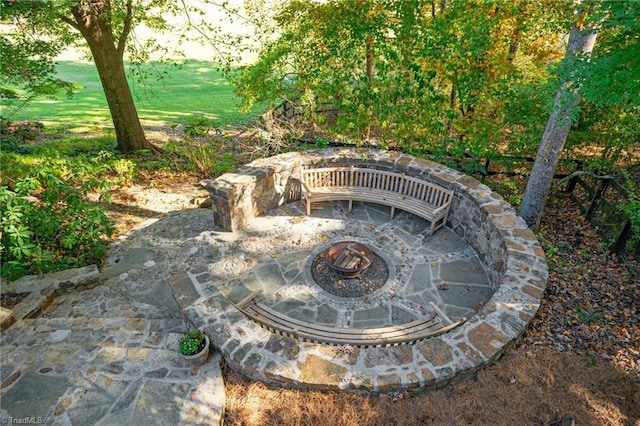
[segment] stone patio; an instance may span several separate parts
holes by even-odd
[[[209,210],[182,211],[151,219],[110,245],[107,263],[100,271],[90,268],[76,276],[63,274],[24,278],[15,283],[3,283],[3,292],[31,288],[31,295],[11,312],[3,312],[0,420],[34,419],[49,424],[137,424],[162,420],[168,424],[219,423],[223,417],[224,391],[219,361],[257,380],[298,388],[376,392],[434,388],[467,377],[501,355],[505,347],[523,332],[537,310],[548,277],[544,254],[532,232],[501,197],[476,180],[445,167],[398,153],[340,149],[288,154],[255,162],[212,183],[215,227]],[[361,164],[422,176],[456,191],[447,228],[427,236],[427,222],[403,212],[390,221],[387,207],[358,203],[350,214],[339,201],[316,206],[311,217],[304,216],[302,203],[296,200],[294,169],[301,164]],[[336,347],[305,343],[265,331],[236,310],[233,303],[256,288],[263,291],[267,304],[289,316],[339,327],[376,327],[407,322],[426,314],[432,301],[453,318],[467,317],[466,323],[444,334],[415,344],[384,348]],[[314,283],[309,273],[310,260],[332,243],[345,240],[361,241],[383,258],[389,268],[390,278],[383,288],[362,298],[348,299],[330,295]],[[185,366],[177,353],[177,341],[183,332],[194,326],[206,329],[219,352],[202,367]]]
[[[214,206],[214,222],[228,232],[218,234],[218,252],[206,267],[191,272],[196,282],[183,310],[191,322],[211,329],[224,358],[230,366],[255,379],[293,387],[378,392],[404,389],[437,387],[472,374],[501,355],[506,345],[522,333],[537,310],[548,277],[544,253],[532,232],[501,197],[475,179],[441,165],[399,153],[362,149],[330,149],[286,154],[256,161],[207,184]],[[389,209],[371,204],[360,204],[351,214],[342,202],[316,206],[311,217],[304,216],[295,172],[301,166],[313,167],[357,165],[408,174],[454,190],[454,198],[446,229],[431,236],[426,233],[426,222],[406,212],[389,221]],[[403,323],[427,314],[429,302],[435,302],[453,319],[468,317],[468,321],[458,328],[414,345],[383,348],[338,348],[301,342],[263,330],[236,310],[233,305],[254,290],[262,290],[270,307],[294,318],[341,327],[375,327]],[[316,285],[307,270],[314,256],[332,244],[346,240],[362,242],[384,258],[391,271],[390,283],[381,290],[362,298],[345,300],[329,294]]]

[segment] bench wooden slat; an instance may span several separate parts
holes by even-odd
[[[390,206],[392,219],[396,208],[410,212],[431,221],[431,234],[444,225],[452,199],[453,192],[426,181],[394,172],[350,166],[352,167],[334,167],[311,169],[301,168],[302,195],[306,202],[307,214],[310,214],[312,202],[339,200],[349,201],[349,210],[351,211],[353,201],[373,202]]]
[[[312,323],[287,316],[267,306],[260,304],[257,300],[257,295],[261,291],[257,291],[244,298],[242,302],[249,301],[242,305],[236,305],[241,312],[264,328],[277,334],[315,343],[338,345],[351,345],[359,347],[367,347],[371,346],[380,347],[412,343],[444,333],[461,324],[465,319],[455,322],[451,321],[436,305],[432,304],[436,312],[433,316],[426,316],[420,319],[403,324],[369,329],[331,327],[316,323]]]
[[[343,328],[331,327],[316,323],[311,323],[291,317],[285,316],[287,322],[296,326],[308,328],[323,333],[327,333],[334,334],[338,333],[355,337],[367,334],[380,334],[395,335],[408,332],[419,331],[428,328],[441,327],[442,325],[435,316],[431,317],[424,317],[423,319],[414,321],[398,326],[390,326],[379,328],[362,329],[354,328]],[[256,304],[251,306],[252,311],[258,314],[275,320],[285,315],[281,313],[261,304]]]
[[[384,346],[406,342],[420,340],[438,333],[443,327],[431,327],[418,330],[401,333],[402,330],[397,330],[398,334],[377,333],[374,329],[370,330],[364,329],[345,329],[335,328],[328,331],[323,331],[319,329],[289,324],[290,318],[284,319],[279,316],[266,315],[266,312],[261,309],[257,310],[251,309],[248,314],[255,314],[254,319],[260,324],[271,331],[281,334],[283,333],[292,337],[318,343],[341,344],[348,344],[356,346]],[[344,332],[349,330],[349,334]]]

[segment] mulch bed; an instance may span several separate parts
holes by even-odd
[[[610,362],[640,382],[640,263],[637,258],[620,259],[614,254],[610,254],[595,230],[583,216],[575,203],[565,194],[554,194],[547,204],[538,236],[547,254],[550,276],[541,307],[524,336],[517,341],[516,346],[533,348],[543,346],[587,356]]]

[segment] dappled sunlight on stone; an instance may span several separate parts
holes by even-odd
[[[331,348],[298,340],[299,350],[293,359],[275,346],[266,346],[273,331],[257,335],[258,325],[248,318],[234,315],[233,326],[219,336],[222,352],[234,368],[256,378],[285,385],[315,388],[378,391],[428,386],[452,380],[460,370],[463,377],[501,355],[507,343],[522,332],[535,313],[546,282],[547,272],[543,253],[534,235],[501,197],[473,178],[441,165],[402,154],[371,150],[328,149],[289,154],[259,160],[206,184],[213,201],[214,223],[225,230],[227,246],[211,245],[209,265],[210,277],[203,287],[216,286],[235,303],[252,296],[285,317],[309,323],[339,328],[367,328],[406,324],[432,314],[432,303],[454,320],[465,316],[468,322],[442,335],[416,344],[384,348],[353,348],[349,344]],[[308,217],[303,203],[289,197],[286,188],[296,188],[299,167],[304,164],[308,168],[352,164],[416,176],[453,191],[454,196],[446,227],[429,236],[429,222],[402,211],[393,218],[389,218],[389,207],[356,201],[351,212],[344,201],[327,202],[314,205]],[[357,297],[338,297],[322,289],[310,272],[313,260],[334,243],[341,241],[357,241],[379,253],[389,267],[389,281],[382,289]],[[194,322],[225,324],[220,314],[196,305],[185,311]],[[252,266],[240,266],[232,259],[239,259]]]

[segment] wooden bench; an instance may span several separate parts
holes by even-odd
[[[242,313],[262,327],[274,333],[308,342],[337,346],[350,345],[356,347],[380,347],[395,346],[403,344],[413,344],[424,339],[444,333],[456,327],[466,321],[466,317],[454,322],[439,308],[435,304],[431,303],[435,313],[417,320],[399,325],[377,328],[362,329],[358,328],[344,328],[332,327],[300,320],[285,315],[262,304],[257,300],[262,292],[258,290],[251,293],[235,305]]]
[[[306,214],[311,215],[311,203],[318,202],[340,200],[349,201],[349,211],[352,210],[353,201],[371,202],[391,206],[391,218],[393,218],[396,208],[415,214],[431,222],[430,234],[445,226],[454,192],[423,180],[392,172],[351,166],[352,167],[301,168],[301,187],[302,197],[306,203]]]

